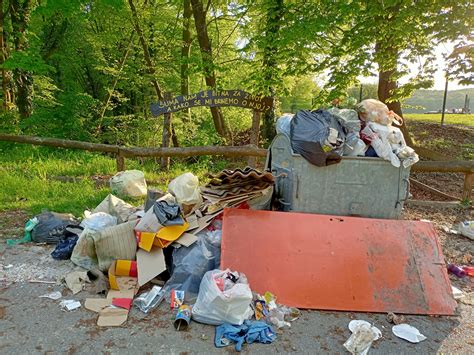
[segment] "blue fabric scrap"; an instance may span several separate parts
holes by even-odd
[[[219,348],[227,346],[234,342],[236,343],[235,350],[240,352],[245,341],[249,344],[256,342],[267,344],[271,343],[276,339],[276,335],[271,326],[264,322],[260,321],[253,321],[247,320],[241,325],[234,325],[226,323],[216,327],[215,342],[215,346]]]

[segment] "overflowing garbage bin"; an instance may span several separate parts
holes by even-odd
[[[292,149],[290,139],[287,134],[278,134],[274,139],[269,149],[267,160],[267,166],[275,177],[275,197],[282,211],[302,212],[348,216],[357,216],[377,218],[399,219],[403,206],[409,195],[409,179],[410,167],[395,167],[388,161],[378,158],[342,156],[339,163],[321,167],[311,164],[299,154],[295,154]]]

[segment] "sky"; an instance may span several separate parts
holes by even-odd
[[[436,59],[436,66],[438,69],[434,77],[435,82],[433,89],[440,90],[444,90],[445,84],[444,70],[445,66],[445,61],[442,54],[450,54],[454,47],[454,43],[443,43],[438,45],[435,49]],[[448,84],[448,90],[455,90],[467,88],[474,88],[474,85],[465,86],[457,84],[457,81],[450,81]],[[361,82],[366,83],[376,83],[376,78],[361,78]],[[416,71],[416,64],[411,64],[412,71]]]

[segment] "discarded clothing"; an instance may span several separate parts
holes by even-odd
[[[63,239],[57,244],[55,249],[51,254],[52,258],[58,260],[66,260],[70,259],[71,256],[74,248],[79,238],[79,236],[75,235],[68,238]]]
[[[181,211],[179,205],[174,203],[170,203],[164,200],[156,201],[153,207],[153,211],[161,225],[166,226],[179,225],[183,225],[184,221],[181,215]]]
[[[243,324],[239,326],[226,323],[216,327],[215,342],[215,346],[219,348],[227,346],[232,343],[236,343],[235,350],[240,352],[244,343],[253,344],[251,343],[258,342],[268,344],[272,343],[276,339],[276,335],[271,326],[261,321],[252,321],[246,320]]]
[[[291,121],[291,132],[290,130],[291,145],[294,152],[300,154],[309,162],[317,166],[326,166],[340,162],[343,151],[343,146],[345,139],[345,134],[342,126],[336,116],[327,111],[323,110],[310,111],[302,110],[295,115]]]

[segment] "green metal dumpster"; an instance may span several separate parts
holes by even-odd
[[[381,158],[359,157],[343,157],[340,163],[324,167],[318,167],[307,162],[301,155],[293,153],[289,137],[284,134],[278,134],[271,144],[267,158],[267,166],[276,178],[275,185],[275,193],[284,211],[289,211],[348,216],[395,219],[399,219],[404,203],[409,195],[409,178],[410,168],[397,168]]]

